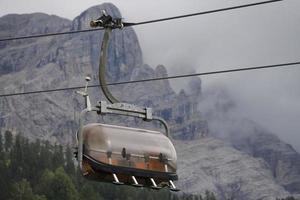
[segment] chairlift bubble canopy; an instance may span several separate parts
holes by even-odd
[[[160,132],[112,125],[94,123],[84,126],[83,131],[83,142],[84,146],[83,153],[83,173],[87,178],[96,179],[102,177],[105,181],[110,182],[112,181],[112,173],[118,174],[120,181],[125,183],[132,182],[131,177],[132,175],[139,179],[141,183],[145,184],[145,178],[158,178],[158,184],[162,182],[168,182],[168,180],[177,180],[176,169],[177,168],[176,164],[177,158],[175,149],[169,138]]]

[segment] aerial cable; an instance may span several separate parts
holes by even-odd
[[[0,39],[0,42],[6,41],[17,40],[28,39],[44,37],[54,36],[63,35],[71,34],[82,33],[88,32],[97,31],[103,30],[103,28],[98,28],[96,29],[86,29],[73,31],[63,32],[52,33],[44,34],[34,35],[24,36],[8,38]]]
[[[219,9],[207,11],[196,13],[166,18],[141,22],[135,23],[123,22],[124,27],[127,27],[140,25],[153,23],[171,20],[182,18],[190,17],[199,15],[203,15],[208,14],[220,12],[237,9],[254,6],[271,3],[278,2],[284,0],[268,0],[270,1],[265,1],[261,2],[248,4],[237,6],[230,7]],[[0,42],[15,40],[27,39],[45,37],[61,35],[71,34],[88,32],[104,30],[101,28],[97,28],[99,29],[88,29],[71,31],[54,33],[42,34],[36,35],[22,36],[18,37],[4,38],[0,39]]]
[[[171,20],[195,16],[208,14],[220,12],[237,9],[249,7],[254,6],[271,3],[282,1],[284,0],[269,0],[271,1],[266,1],[255,3],[247,4],[238,6],[230,7],[219,9],[207,11],[196,13],[184,15],[160,19],[147,21],[135,23],[129,23],[125,22],[123,23],[125,27],[129,26],[133,26],[146,24],[159,22]]]
[[[257,70],[264,69],[273,68],[286,67],[296,65],[300,65],[300,61],[296,62],[284,63],[281,64],[267,65],[252,67],[244,68],[240,68],[225,70],[215,71],[200,73],[187,74],[164,77],[153,78],[147,79],[136,80],[130,81],[126,81],[110,83],[106,84],[108,86],[119,85],[136,83],[145,82],[149,82],[162,80],[166,80],[191,77],[196,76],[203,76],[216,74],[220,74],[236,72],[243,71]],[[21,95],[35,94],[42,93],[46,93],[62,91],[71,90],[76,90],[81,89],[86,87],[82,86],[78,86],[76,87],[60,88],[56,89],[42,90],[25,92],[6,94],[1,94],[0,97],[5,97]],[[93,85],[87,86],[90,88],[98,87],[102,85],[98,84],[97,85]]]

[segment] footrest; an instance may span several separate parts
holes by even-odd
[[[136,187],[143,187],[143,185],[138,183],[138,182],[135,176],[131,176],[132,179],[134,183],[132,185]]]
[[[114,174],[112,174],[114,179],[113,184],[119,185],[123,185],[124,183],[119,181],[119,180],[116,174],[112,173]]]
[[[153,178],[150,178],[150,180],[152,184],[151,188],[157,190],[163,188],[158,186],[157,185]]]
[[[124,185],[124,183],[122,182],[118,182],[114,181],[113,184],[118,185]]]
[[[151,186],[151,188],[157,190],[162,189],[162,187],[156,186]]]
[[[170,190],[176,192],[180,191],[180,189],[178,189],[175,185],[172,180],[169,180],[170,188]]]

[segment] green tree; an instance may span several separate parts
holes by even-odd
[[[75,175],[75,168],[73,158],[73,153],[70,147],[68,146],[67,146],[65,154],[65,158],[66,162],[65,166],[65,170],[68,175]]]
[[[60,167],[61,168],[56,169],[55,174],[53,181],[51,185],[54,193],[56,194],[53,200],[59,199],[70,200],[77,200],[78,198],[78,194],[72,181],[69,176],[65,173],[64,169]]]
[[[47,169],[53,169],[52,158],[53,156],[51,152],[52,148],[52,147],[49,142],[50,141],[45,141],[41,147],[39,155],[39,161],[38,159],[39,167],[44,170]]]
[[[6,132],[5,130],[5,136],[4,134],[5,140],[4,147],[6,152],[8,152],[12,146],[13,141],[13,137],[11,132],[7,130]]]
[[[42,174],[39,181],[39,185],[38,183],[35,187],[35,190],[37,194],[42,194],[46,196],[47,198],[52,195],[52,191],[50,190],[49,189],[50,185],[51,185],[55,175],[54,174],[53,172],[47,169],[45,169]]]
[[[11,149],[11,161],[10,172],[13,176],[12,178],[15,180],[20,180],[23,178],[27,178],[23,175],[25,175],[24,170],[24,163],[26,162],[24,158],[24,138],[19,134],[18,134],[15,139],[14,145]]]
[[[56,169],[60,167],[60,166],[64,166],[64,154],[63,149],[61,145],[55,145],[54,147],[54,151],[52,159],[52,164],[54,169]]]
[[[216,198],[214,194],[215,193],[209,192],[211,191],[206,191],[205,194],[205,198],[203,199],[208,200],[216,200]]]
[[[11,190],[11,194],[9,199],[12,200],[45,200],[47,199],[43,196],[35,195],[33,192],[29,182],[25,179],[22,179],[21,181],[14,184],[13,185]]]
[[[39,194],[45,194],[48,200],[55,200],[59,199],[68,200],[78,200],[78,193],[70,177],[67,175],[62,167],[61,167],[57,169],[56,169],[54,173],[53,173],[48,170],[46,170],[41,179],[40,184],[40,185],[37,190]]]
[[[3,137],[1,131],[0,134],[0,155],[3,151]]]
[[[0,199],[7,199],[9,194],[9,189],[10,179],[9,179],[7,170],[6,161],[4,157],[5,156],[1,157],[0,158],[0,186],[1,190],[0,195]]]
[[[40,160],[40,145],[38,139],[36,142],[32,143],[26,138],[24,138],[24,141],[22,146],[23,150],[23,164],[24,176],[29,180],[32,185],[34,185],[38,184],[38,181],[44,169],[41,169],[39,164]]]
[[[94,187],[90,184],[86,183],[81,187],[80,192],[80,200],[101,200],[103,199],[97,191],[95,191]]]

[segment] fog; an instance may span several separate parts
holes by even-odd
[[[273,64],[300,61],[300,0],[286,0],[281,2],[219,13],[134,27],[139,38],[145,62],[154,67],[159,64],[165,65],[168,69],[170,75],[193,72],[199,72]],[[236,103],[240,112],[277,134],[285,141],[292,144],[300,153],[300,65],[290,67],[228,74],[206,76],[202,78],[203,90],[209,90],[219,84],[227,90]],[[259,1],[239,0],[191,0],[187,1],[173,0],[150,1],[140,0],[116,0],[111,1],[120,9],[125,21],[136,22],[215,9]],[[84,1],[32,0],[22,2],[15,0],[0,0],[0,16],[10,13],[21,13],[44,12],[72,19],[91,6],[103,3],[103,1],[88,0]],[[185,80],[171,82],[177,91],[185,86]]]

